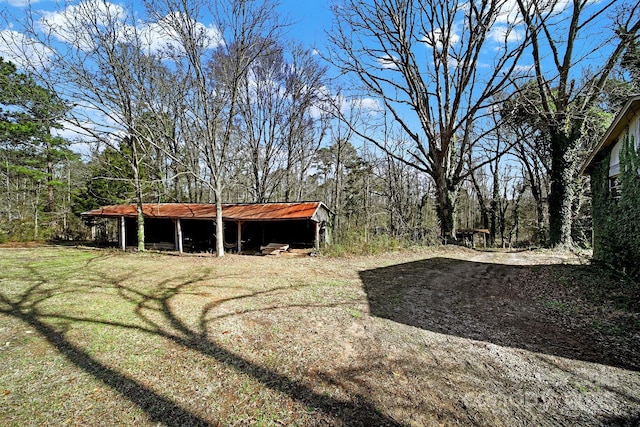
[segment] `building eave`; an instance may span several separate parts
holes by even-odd
[[[592,151],[580,170],[580,175],[589,175],[594,166],[594,161],[602,150],[612,145],[637,113],[640,112],[640,94],[637,94],[630,97],[629,98],[623,107],[618,113],[609,127],[594,149]]]

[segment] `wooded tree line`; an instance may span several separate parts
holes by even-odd
[[[335,228],[337,240],[366,242],[379,238],[433,242],[455,238],[455,229],[480,228],[489,230],[489,242],[496,245],[558,245],[589,240],[587,184],[578,175],[580,164],[627,95],[640,90],[639,53],[640,6],[635,2],[480,0],[471,2],[414,0],[341,0],[334,5],[334,27],[327,32],[328,47],[320,52],[287,39],[288,22],[275,2],[264,0],[146,0],[146,12],[100,0],[88,0],[42,17],[29,10],[22,29],[1,32],[15,65],[5,59],[1,63],[0,174],[3,197],[0,239],[81,238],[84,231],[77,213],[103,205],[135,202],[139,207],[138,232],[143,250],[142,202],[201,202],[220,203],[322,200],[336,213]],[[64,138],[72,129],[76,136]]]

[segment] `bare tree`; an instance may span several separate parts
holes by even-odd
[[[143,137],[146,131],[141,124],[143,117],[149,112],[150,82],[150,67],[162,67],[144,44],[131,8],[97,0],[91,0],[72,5],[67,5],[64,9],[39,17],[30,9],[24,21],[24,38],[18,38],[12,41],[23,40],[16,48],[22,55],[22,63],[43,80],[48,82],[65,99],[73,101],[73,108],[66,118],[87,141],[110,146],[119,151],[122,144],[128,148],[123,153],[131,169],[137,209],[138,249],[144,251],[143,183],[141,168],[148,154],[148,147],[145,142],[156,138]],[[39,46],[40,55],[33,55],[33,46]]]
[[[326,90],[327,68],[320,64],[313,51],[297,43],[291,43],[290,48],[290,60],[286,66],[285,81],[285,91],[289,100],[289,106],[286,112],[285,121],[286,125],[285,132],[286,159],[285,166],[285,184],[284,201],[302,200],[304,188],[302,184],[305,180],[313,158],[328,131],[331,114],[331,100]]]
[[[260,54],[249,69],[245,79],[241,81],[239,110],[242,144],[244,153],[248,156],[248,165],[250,169],[251,187],[254,202],[263,203],[267,201],[273,190],[273,185],[277,183],[277,179],[273,179],[273,174],[284,158],[284,137],[283,133],[284,121],[287,107],[287,99],[283,94],[282,82],[285,64],[282,50],[275,40]]]
[[[465,166],[467,155],[475,142],[470,136],[493,102],[493,96],[509,84],[508,78],[514,70],[523,50],[523,32],[517,30],[504,13],[505,0],[487,0],[468,2],[453,0],[438,2],[423,0],[345,0],[334,7],[335,28],[327,35],[332,44],[329,60],[344,72],[356,76],[368,94],[381,101],[387,113],[412,142],[412,148],[396,158],[429,175],[435,181],[437,212],[443,238],[454,238],[454,215],[457,191],[466,174]],[[379,134],[354,129],[364,138],[384,149]]]
[[[216,252],[218,256],[224,256],[224,232],[222,216],[224,181],[230,147],[234,134],[235,121],[239,113],[241,86],[251,66],[270,45],[271,41],[278,38],[278,34],[282,27],[278,20],[276,9],[277,3],[265,0],[233,0],[222,3],[205,0],[149,0],[147,5],[150,15],[155,17],[157,23],[175,42],[172,56],[176,66],[189,81],[191,92],[185,101],[188,113],[193,121],[191,125],[195,135],[196,146],[209,172],[209,186],[215,198],[216,208]],[[213,16],[212,26],[202,25],[209,13]]]
[[[289,188],[296,169],[305,169],[303,163],[317,149],[321,140],[323,117],[326,113],[318,107],[323,104],[326,67],[320,65],[309,50],[293,44],[290,52],[280,41],[274,40],[261,54],[252,65],[241,85],[240,117],[239,124],[241,135],[243,152],[248,154],[253,200],[260,203],[269,200],[281,181],[285,180]],[[289,198],[290,193],[284,197]]]
[[[510,127],[514,132],[518,141],[512,152],[519,161],[522,166],[522,174],[525,181],[525,185],[530,191],[535,204],[536,222],[534,240],[535,242],[545,244],[547,237],[547,222],[545,212],[545,208],[548,197],[549,189],[549,168],[548,161],[549,159],[547,147],[539,134],[521,123],[518,124],[514,123]]]

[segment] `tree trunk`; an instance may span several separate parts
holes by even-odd
[[[54,212],[56,208],[55,203],[54,185],[53,184],[54,177],[53,164],[53,160],[51,152],[51,144],[47,137],[46,144],[46,167],[47,193],[47,197],[46,212]]]
[[[445,177],[438,177],[436,188],[436,212],[440,225],[441,237],[445,243],[452,240],[455,240],[455,203],[456,195],[455,189],[452,189]]]
[[[496,238],[499,220],[498,216],[500,192],[499,183],[498,169],[498,165],[496,164],[495,168],[492,172],[492,198],[490,204],[490,242],[491,246],[495,246],[496,242]],[[502,236],[502,237],[504,241],[504,237]]]
[[[544,213],[544,202],[542,196],[542,185],[539,185],[540,180],[535,177],[532,172],[529,172],[530,176],[530,187],[532,196],[535,202],[536,216],[536,224],[537,230],[535,234],[535,239],[538,244],[545,244],[547,236],[545,231],[546,227]]]
[[[536,205],[536,216],[537,226],[536,239],[538,244],[545,244],[547,236],[545,231],[546,227],[544,215],[544,205],[541,198],[536,198],[534,197]]]
[[[549,242],[552,247],[557,246],[570,246],[572,243],[572,208],[574,196],[574,192],[570,182],[574,179],[575,160],[571,159],[573,151],[570,148],[571,138],[561,132],[551,133],[551,158],[549,208]]]
[[[144,218],[142,206],[142,202],[138,198],[137,209],[137,231],[138,247],[138,251],[141,252],[145,251],[145,237],[144,222]]]
[[[421,238],[425,238],[425,228],[424,224],[425,218],[424,212],[428,204],[431,192],[427,188],[427,190],[421,198],[419,207],[418,216],[418,225],[420,229],[420,234]]]
[[[145,241],[144,218],[142,206],[143,201],[142,188],[140,177],[140,164],[137,149],[136,141],[130,140],[130,143],[132,151],[132,169],[134,177],[134,184],[136,196],[137,212],[137,229],[138,251],[141,252],[145,251]]]
[[[471,180],[476,192],[476,195],[478,199],[478,203],[480,210],[480,216],[482,228],[486,229],[490,229],[490,208],[487,207],[486,201],[483,195],[482,190],[475,177],[475,172],[472,172],[470,175]]]
[[[11,201],[12,201],[11,197],[10,178],[10,171],[9,166],[8,159],[5,160],[6,172],[6,194],[7,212],[8,222],[11,223],[12,219],[12,205]]]
[[[216,257],[224,257],[224,228],[222,208],[222,187],[219,179],[217,179],[215,184],[216,206]]]

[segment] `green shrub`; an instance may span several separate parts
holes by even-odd
[[[323,255],[338,257],[342,256],[365,255],[373,255],[385,252],[395,251],[417,245],[429,245],[440,244],[437,239],[435,244],[431,239],[424,238],[418,241],[404,237],[400,237],[381,232],[377,233],[366,232],[362,227],[354,227],[335,234],[333,243],[325,246],[322,250]]]

